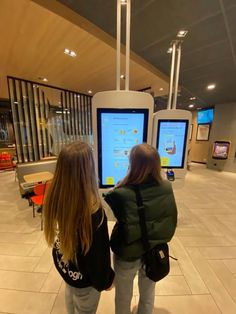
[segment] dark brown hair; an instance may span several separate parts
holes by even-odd
[[[160,157],[156,149],[149,145],[145,143],[144,144],[140,144],[133,147],[130,152],[128,173],[121,182],[117,185],[118,187],[126,185],[133,185],[142,184],[150,178],[154,179],[158,183],[162,183],[161,170]]]

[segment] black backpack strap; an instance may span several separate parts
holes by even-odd
[[[147,251],[150,249],[150,245],[148,239],[148,235],[147,231],[146,222],[145,209],[142,201],[142,197],[140,191],[140,189],[138,185],[134,186],[134,188],[136,196],[136,201],[138,209],[139,220],[140,230],[141,228],[142,241],[145,251]]]

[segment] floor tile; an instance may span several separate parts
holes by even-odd
[[[172,241],[173,247],[175,252],[175,256],[178,258],[178,262],[180,266],[186,281],[193,295],[194,294],[208,294],[209,292],[204,282],[193,264],[193,263],[190,256],[185,249],[178,238],[176,236]]]
[[[35,257],[30,257],[10,256],[6,256],[0,255],[0,270],[6,270],[25,271],[33,271],[39,261],[39,258]]]
[[[31,251],[33,247],[33,244],[29,244],[9,243],[0,243],[0,255],[6,255],[23,256],[27,256]]]
[[[51,268],[50,272],[47,274],[47,278],[44,283],[40,291],[42,292],[57,293],[58,293],[62,283],[62,279],[58,272],[54,266],[54,264]]]
[[[47,245],[45,240],[43,234],[42,234],[38,241],[33,247],[31,251],[30,251],[28,255],[31,256],[42,256],[44,254],[48,247],[48,245]]]
[[[184,246],[204,247],[215,246],[219,247],[222,246],[231,246],[235,244],[224,237],[207,237],[203,236],[195,237],[184,237],[178,236],[179,239]]]
[[[185,276],[171,276],[169,275],[156,284],[155,293],[155,295],[190,295],[191,293],[191,291],[184,277]]]
[[[31,227],[27,224],[10,224],[2,224],[1,222],[0,227],[0,235],[1,233],[1,232],[22,233],[30,233],[36,230],[34,229],[36,228]]]
[[[223,261],[217,260],[210,260],[208,261],[211,267],[214,271],[217,276],[221,281],[223,285],[234,301],[236,304],[236,279],[232,274],[228,268],[226,266]]]
[[[223,313],[231,314],[235,314],[236,312],[236,304],[233,300],[230,295],[227,291],[222,282],[217,276],[212,268],[208,262],[202,258],[201,251],[197,248],[188,248],[189,256],[190,254],[195,266],[198,270],[205,283],[206,283],[209,290],[212,296],[218,307],[221,311]]]
[[[210,314],[221,314],[220,310],[219,310],[214,301],[210,295],[194,295],[190,296],[167,296],[165,297],[161,296],[157,296],[155,299],[154,311],[153,314]]]
[[[227,260],[223,260],[223,261],[228,268],[231,272],[232,273],[236,274],[236,259],[231,259]]]
[[[34,272],[43,272],[48,273],[50,270],[53,264],[52,254],[52,250],[51,248],[47,248],[45,252],[43,254],[39,259],[39,261],[36,266],[34,270]]]
[[[27,291],[36,291],[36,292],[40,290],[43,284],[46,279],[47,275],[45,274],[26,272],[8,271],[4,271],[0,270],[0,289],[11,289]]]
[[[41,236],[40,232],[35,231],[27,234],[25,233],[21,234],[13,233],[8,233],[2,232],[0,238],[0,243],[14,243],[29,244],[33,244],[37,243],[37,242]]]
[[[11,313],[30,314],[32,313],[37,314],[50,314],[56,297],[56,294],[37,293],[33,292],[27,292],[11,290],[6,290],[0,289],[0,311]]]
[[[236,246],[232,246],[228,247],[206,247],[208,248],[202,247],[201,250],[201,254],[202,254],[204,258],[211,259],[227,259],[236,258]]]
[[[179,264],[178,261],[174,260],[170,258],[170,271],[169,275],[173,276],[177,275],[181,275],[183,274]],[[172,257],[173,256],[175,255],[171,253]]]

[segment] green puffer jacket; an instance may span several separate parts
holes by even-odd
[[[145,253],[141,239],[141,232],[139,224],[139,219],[136,202],[136,196],[132,186],[126,186],[124,187],[116,188],[106,194],[104,198],[105,200],[111,208],[117,220],[116,224],[113,229],[111,237],[111,247],[113,252],[122,259],[128,261],[132,261],[140,258]],[[160,185],[152,181],[139,186],[145,211],[148,237],[151,248],[160,243],[169,242],[174,234],[177,222],[177,209],[171,184],[169,181],[163,181]]]

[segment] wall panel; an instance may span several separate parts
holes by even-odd
[[[91,96],[66,90],[13,77],[8,77],[9,95],[12,110],[14,130],[16,142],[17,156],[18,162],[23,163],[33,161],[37,161],[52,156],[57,156],[64,145],[71,143],[77,140],[82,140],[91,143],[92,139],[91,110]]]

